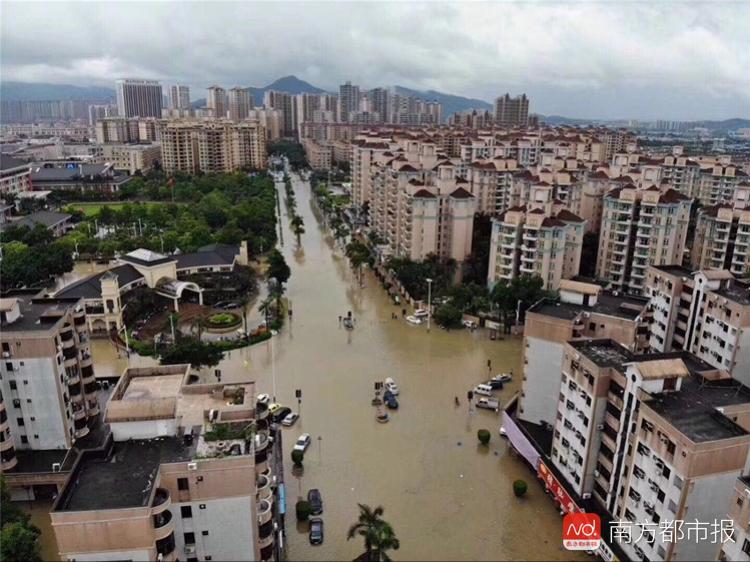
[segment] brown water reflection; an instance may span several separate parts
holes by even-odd
[[[363,289],[358,287],[340,248],[314,219],[307,185],[295,180],[299,211],[304,219],[306,231],[299,248],[288,228],[288,219],[284,216],[284,252],[293,271],[287,291],[295,316],[274,341],[231,352],[220,366],[225,380],[256,379],[258,392],[273,392],[271,349],[275,351],[276,393],[278,401],[297,409],[293,392],[298,388],[303,392],[301,417],[294,428],[284,430],[285,461],[298,434],[308,431],[314,440],[307,452],[302,477],[295,477],[287,461],[288,553],[291,560],[351,560],[361,552],[361,542],[345,540],[347,529],[357,516],[357,502],[385,506],[385,518],[392,523],[403,545],[393,558],[431,560],[585,559],[560,547],[561,518],[526,466],[510,454],[506,442],[498,436],[499,416],[485,411],[469,412],[465,400],[467,389],[487,378],[487,359],[492,360],[493,372],[513,370],[517,377],[500,395],[504,402],[520,387],[521,340],[490,341],[484,332],[451,332],[410,325],[390,317],[395,308],[370,274]],[[306,527],[294,523],[294,502],[314,486],[320,489],[324,499],[325,544],[315,547],[308,545]],[[374,381],[393,376],[401,387],[400,408],[388,424],[377,424],[371,402]],[[125,364],[101,345],[94,349],[98,375],[105,369],[117,371]],[[511,482],[522,477],[531,483],[527,499],[519,500],[512,496]],[[338,325],[338,317],[351,310],[357,319],[357,329],[350,333]],[[493,439],[487,449],[477,445],[476,431],[481,428],[491,429]],[[461,399],[461,407],[454,406],[454,395]]]

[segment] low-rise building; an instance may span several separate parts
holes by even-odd
[[[102,160],[112,165],[114,169],[125,171],[130,175],[136,174],[138,172],[146,172],[150,170],[160,163],[162,159],[161,150],[161,145],[158,143],[150,144],[106,144],[101,146],[101,156]]]
[[[58,237],[63,235],[69,231],[73,226],[71,222],[72,217],[70,214],[51,211],[38,211],[8,222],[4,227],[26,227],[33,230],[39,225],[44,226],[47,230],[51,231],[54,237]]]
[[[59,190],[110,193],[116,193],[131,180],[131,177],[125,174],[118,173],[111,164],[90,164],[81,163],[77,164],[70,164],[63,167],[47,165],[32,168],[31,181],[34,190],[44,190],[55,191]]]

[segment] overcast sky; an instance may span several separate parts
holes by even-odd
[[[116,77],[143,77],[190,84],[192,98],[203,97],[201,89],[210,84],[260,86],[291,73],[320,87],[333,90],[347,78],[366,87],[397,84],[418,89],[430,89],[489,100],[506,91],[531,95],[531,111],[575,117],[684,119],[750,117],[750,2],[607,1],[595,2],[529,2],[516,3],[352,3],[158,2],[126,3],[91,2],[19,3],[1,1],[1,77],[6,80],[112,86]]]

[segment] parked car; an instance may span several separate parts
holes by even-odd
[[[294,450],[305,451],[309,446],[311,442],[311,437],[308,433],[303,433],[297,440],[294,446]]]
[[[308,501],[311,506],[313,515],[320,515],[323,511],[323,506],[322,497],[318,489],[311,489],[308,493]]]
[[[493,396],[492,391],[493,393],[493,388],[486,384],[480,384],[475,387],[473,391],[475,395],[481,395],[489,397]]]
[[[395,382],[393,378],[389,377],[384,380],[384,386],[386,390],[391,392],[394,396],[399,395],[400,391],[398,386]]]
[[[491,381],[492,380],[495,381],[499,381],[503,383],[511,382],[512,378],[512,374],[508,373],[502,373],[492,377]]]
[[[484,384],[491,387],[494,390],[502,390],[504,385],[505,384],[501,381],[493,379],[491,379],[485,383]]]
[[[462,320],[462,324],[465,328],[470,329],[474,329],[478,327],[476,322],[471,320]]]
[[[416,325],[421,325],[423,321],[422,320],[421,318],[415,316],[411,316],[411,315],[406,317],[406,321],[411,324]]]
[[[499,435],[502,437],[507,437],[507,433],[504,427],[504,426],[501,425],[499,429]]]
[[[265,393],[257,396],[257,402],[260,403],[268,405],[270,401],[270,395]]]
[[[323,521],[320,517],[315,517],[311,519],[310,518],[309,539],[310,544],[315,545],[319,545],[323,543],[324,537],[324,526]]]
[[[275,423],[281,423],[288,415],[292,413],[291,409],[287,407],[281,407],[272,414],[272,418]]]
[[[414,311],[414,316],[418,318],[427,318],[430,314],[428,310],[426,309],[418,309]]]
[[[283,418],[281,422],[282,425],[288,427],[294,425],[294,424],[297,420],[299,418],[299,414],[295,412],[291,412]]]
[[[499,409],[499,403],[496,399],[490,398],[478,398],[476,402],[477,408],[488,409],[497,412]]]

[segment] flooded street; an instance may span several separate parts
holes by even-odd
[[[347,529],[358,517],[357,502],[386,508],[384,518],[393,525],[402,547],[391,555],[398,560],[499,560],[522,559],[555,560],[586,558],[561,549],[561,518],[529,469],[510,453],[506,442],[498,436],[500,416],[487,411],[468,412],[466,393],[472,386],[487,379],[487,360],[492,360],[493,373],[513,371],[516,377],[499,395],[502,404],[521,386],[521,339],[490,341],[484,331],[445,332],[433,325],[432,331],[390,317],[397,310],[372,274],[367,275],[365,288],[359,288],[340,248],[316,220],[307,184],[294,180],[299,210],[306,225],[300,248],[288,227],[288,217],[282,216],[285,243],[282,249],[293,272],[287,290],[294,316],[274,340],[229,353],[220,366],[225,381],[254,378],[258,392],[274,393],[274,362],[277,401],[296,409],[295,389],[302,389],[301,418],[293,428],[284,429],[284,458],[286,466],[288,559],[293,560],[351,560],[363,551],[361,539],[346,540]],[[295,524],[293,504],[311,488],[320,488],[324,501],[325,544],[309,546],[306,527]],[[377,423],[371,402],[374,382],[391,375],[401,387],[400,408],[386,425]],[[126,363],[105,340],[93,345],[97,376],[121,372]],[[300,479],[292,474],[290,452],[297,436],[305,431],[313,436]],[[520,501],[513,496],[511,483],[519,477],[530,482],[528,497]],[[340,326],[337,318],[351,310],[358,323],[351,333]],[[493,433],[489,447],[479,446],[475,432],[484,427]],[[148,364],[154,360],[134,357],[131,365]],[[460,397],[461,406],[454,406],[454,396]]]

